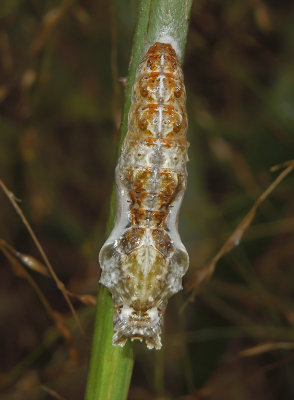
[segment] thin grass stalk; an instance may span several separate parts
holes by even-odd
[[[99,285],[95,323],[86,391],[85,400],[122,400],[126,399],[129,387],[134,361],[133,345],[130,341],[122,348],[118,346],[112,346],[113,326],[112,320],[113,314],[111,295],[105,287]],[[139,0],[138,5],[138,20],[132,48],[125,97],[120,135],[120,148],[127,131],[128,116],[131,100],[131,93],[137,67],[142,57],[149,47],[165,35],[172,37],[177,44],[180,61],[182,63],[187,34],[190,11],[193,0]],[[110,233],[113,225],[115,214],[115,193],[113,190],[110,212],[106,234]]]

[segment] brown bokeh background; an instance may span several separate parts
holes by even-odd
[[[99,274],[97,255],[103,242],[118,148],[118,133],[123,94],[118,78],[126,76],[138,1],[56,0],[2,0],[0,6],[0,177],[15,195],[60,278],[71,292],[96,294]],[[180,233],[190,255],[190,270],[184,280],[184,287],[196,269],[202,267],[212,258],[258,197],[278,174],[269,172],[271,166],[293,158],[294,142],[294,16],[294,1],[261,0],[211,1],[197,0],[193,6],[184,69],[189,120],[189,185],[180,217]],[[136,345],[136,360],[129,398],[135,399],[290,400],[294,398],[293,330],[294,320],[294,234],[294,174],[287,177],[260,207],[252,224],[241,243],[218,263],[215,275],[200,295],[182,313],[178,313],[187,295],[184,291],[172,298],[167,311],[162,352],[147,351],[143,345]],[[0,258],[0,386],[2,400],[51,399],[47,387],[69,400],[83,399],[95,307],[73,300],[86,332],[86,339],[82,338],[76,323],[53,280],[33,271],[28,271],[54,310],[58,311],[70,334],[67,340],[48,315],[30,284],[17,273],[2,252]],[[0,238],[20,252],[40,258],[31,237],[2,191],[0,197]]]

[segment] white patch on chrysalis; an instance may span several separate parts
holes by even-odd
[[[162,43],[169,44],[172,46],[175,51],[178,58],[179,59],[183,58],[182,57],[182,52],[180,49],[178,42],[175,38],[170,35],[168,30],[161,32],[158,38],[158,42]]]

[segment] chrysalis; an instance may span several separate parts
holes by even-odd
[[[161,329],[164,311],[169,297],[182,289],[182,278],[188,267],[188,254],[179,236],[177,228],[178,214],[186,187],[187,175],[186,167],[188,142],[186,138],[187,120],[185,105],[185,90],[182,72],[175,52],[171,45],[157,42],[151,47],[138,67],[132,93],[132,101],[128,118],[128,131],[123,144],[120,158],[116,170],[117,206],[115,224],[112,232],[102,248],[99,257],[102,272],[100,282],[111,291],[114,307],[114,329],[113,344],[123,346],[128,338],[144,340],[148,348],[161,349]]]

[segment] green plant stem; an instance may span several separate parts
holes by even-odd
[[[112,323],[113,311],[111,296],[106,288],[99,286],[97,305],[91,355],[86,391],[85,400],[124,400],[127,396],[134,360],[132,343],[128,342],[124,347],[112,346],[113,327]],[[131,93],[137,67],[142,57],[151,45],[167,35],[173,39],[177,47],[179,58],[182,63],[188,27],[190,11],[193,0],[139,0],[138,5],[138,21],[133,43],[126,89],[122,121],[120,133],[120,147],[127,131],[128,116],[131,100]],[[115,207],[115,196],[113,191],[111,202],[111,210],[107,230],[108,235],[114,223]]]

